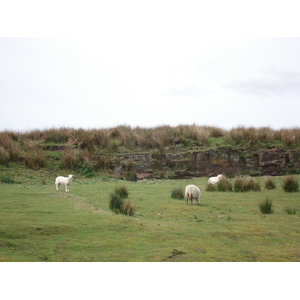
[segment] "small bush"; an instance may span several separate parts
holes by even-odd
[[[291,215],[296,215],[297,211],[296,209],[291,207],[287,207],[287,209],[286,207],[284,211],[288,214]]]
[[[267,190],[271,190],[276,188],[276,184],[274,180],[270,178],[266,178],[264,182],[265,186],[265,187]]]
[[[269,214],[273,213],[274,210],[273,207],[272,201],[267,198],[265,198],[267,199],[263,202],[259,204],[259,208],[262,214]]]
[[[283,183],[282,186],[285,192],[297,192],[299,189],[299,185],[298,181],[291,176],[288,176],[283,179]]]
[[[174,199],[184,199],[184,189],[179,187],[180,188],[174,188],[171,192],[171,197]]]
[[[240,177],[235,177],[233,184],[234,187],[234,191],[237,192],[256,191],[261,191],[261,187],[259,183],[254,179],[250,176],[244,176]]]

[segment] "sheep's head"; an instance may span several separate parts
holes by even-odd
[[[73,178],[73,175],[69,175],[68,177]]]
[[[219,178],[220,178],[224,175],[220,174],[216,177]]]

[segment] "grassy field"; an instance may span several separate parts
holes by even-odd
[[[277,185],[275,190],[264,189],[263,178],[257,178],[263,189],[259,192],[205,192],[207,178],[198,178],[186,180],[154,180],[135,182],[130,182],[98,176],[90,179],[75,177],[68,194],[62,186],[57,192],[54,185],[55,176],[48,171],[36,171],[28,170],[28,174],[18,174],[18,170],[14,169],[15,183],[10,184],[0,183],[0,215],[0,261],[42,261],[65,262],[69,261],[104,262],[157,262],[166,261],[205,262],[230,261],[247,262],[265,261],[280,262],[300,262],[300,209],[299,192],[290,193],[284,192],[281,186],[281,177],[275,177]],[[137,206],[134,217],[112,213],[109,209],[109,195],[115,188],[124,185],[129,190],[129,199]],[[171,191],[175,188],[184,186],[195,183],[202,190],[201,205],[186,205],[184,200],[171,199]],[[273,201],[274,213],[266,215],[261,213],[258,205],[267,198]],[[297,214],[287,214],[285,208],[294,208]],[[300,175],[294,176],[300,181]]]

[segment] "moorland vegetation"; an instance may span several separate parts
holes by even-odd
[[[35,169],[47,167],[68,170],[74,170],[78,173],[87,177],[95,175],[95,172],[108,170],[114,165],[110,157],[99,156],[96,162],[94,158],[95,154],[116,153],[128,153],[136,151],[152,152],[153,156],[163,153],[165,148],[172,148],[176,150],[191,149],[216,149],[223,147],[250,149],[258,149],[272,147],[276,147],[288,149],[300,149],[300,128],[294,128],[275,130],[269,127],[258,128],[241,126],[227,130],[218,127],[206,126],[194,125],[180,125],[172,127],[167,125],[150,128],[132,127],[123,125],[112,128],[93,129],[55,128],[17,132],[7,130],[0,132],[0,165],[8,165],[12,163],[22,163],[28,168]],[[132,162],[126,162],[127,178],[136,181]]]

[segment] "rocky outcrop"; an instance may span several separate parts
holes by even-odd
[[[192,150],[183,152],[172,149],[167,149],[162,153],[155,151],[152,153],[148,152],[128,154],[114,154],[114,159],[120,163],[115,169],[116,174],[126,171],[126,162],[131,161],[139,179],[147,177],[162,177],[183,178],[207,176],[214,176],[223,173],[230,177],[239,174],[247,174],[255,176],[264,175],[268,175],[273,176],[300,172],[300,151],[296,150],[290,151],[286,151],[278,148],[255,150],[257,151],[245,150],[235,150],[228,148],[221,148],[217,150],[195,151]]]

